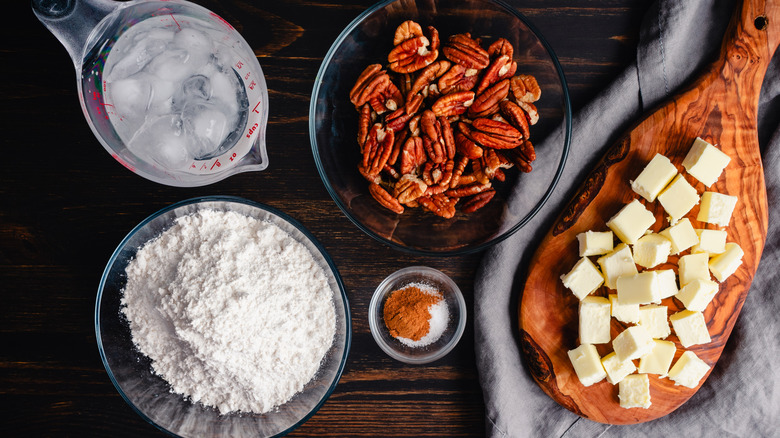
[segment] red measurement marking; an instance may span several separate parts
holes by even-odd
[[[112,153],[112,157],[125,167],[130,170],[130,171],[135,172],[135,170],[133,166],[126,162],[117,155],[118,154]]]
[[[235,154],[234,152],[231,157],[229,159],[231,162],[234,161],[234,160],[237,156],[236,152]]]
[[[252,111],[253,112],[259,114],[260,114],[258,110],[258,108],[261,103],[260,100],[255,106]]]
[[[235,64],[235,65],[237,69],[242,69],[243,65],[243,62],[239,61]]]
[[[181,30],[181,26],[180,25],[172,14],[170,14],[171,17],[176,24],[179,30]]]
[[[98,100],[98,93],[96,92],[92,92],[93,96],[93,100]]]
[[[248,133],[246,136],[248,138],[252,137],[251,136],[257,128],[258,127],[258,123],[256,123],[251,127],[249,128]]]
[[[251,90],[253,90],[256,85],[257,85],[255,81],[253,81],[255,80],[251,81],[248,88]]]
[[[205,163],[201,166],[200,170],[204,170],[208,169],[208,167]]]
[[[227,27],[232,30],[233,29],[232,25],[225,20],[221,17],[215,13],[211,12],[210,11],[210,15],[217,20],[222,23]]]
[[[216,166],[217,167],[221,167],[221,163],[216,159],[214,164],[213,164],[209,170],[214,170],[212,169]]]
[[[246,80],[250,77],[251,73],[252,72],[248,72],[244,77],[244,80]]]

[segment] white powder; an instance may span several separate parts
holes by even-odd
[[[430,286],[422,283],[412,283],[405,287],[415,287],[428,294],[436,296],[441,299],[428,307],[431,317],[429,320],[429,329],[428,333],[417,341],[408,338],[400,337],[396,337],[400,342],[411,347],[423,347],[431,344],[437,341],[445,331],[449,322],[449,310],[446,302],[438,291]]]
[[[325,354],[332,344],[335,332],[335,310],[326,276],[307,248],[275,225],[236,213],[206,210],[176,220],[172,227],[142,247],[127,268],[127,283],[124,293],[122,310],[130,323],[133,341],[142,353],[151,358],[154,371],[168,382],[174,392],[217,409],[223,414],[235,411],[264,413],[287,401],[314,377]]]

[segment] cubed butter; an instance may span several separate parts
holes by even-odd
[[[623,361],[637,359],[651,351],[654,345],[653,340],[646,328],[640,325],[636,325],[627,328],[612,340],[613,349],[619,360]]]
[[[697,279],[706,280],[710,280],[710,274],[708,266],[709,258],[708,253],[698,253],[682,256],[678,261],[680,286],[682,287]]]
[[[681,344],[684,348],[688,348],[694,345],[710,343],[711,339],[705,321],[703,314],[698,311],[684,310],[674,314],[669,317],[675,332]]]
[[[676,275],[674,271],[670,269],[666,270],[657,270],[660,293],[660,298],[663,299],[668,298],[674,296],[679,292],[676,279]]]
[[[575,264],[571,271],[561,277],[564,286],[570,289],[577,298],[581,300],[601,286],[603,282],[603,277],[596,266],[587,257],[583,257]]]
[[[699,239],[699,243],[690,248],[692,253],[707,253],[711,256],[723,253],[725,248],[727,234],[726,230],[696,229],[695,230]]]
[[[607,376],[601,362],[600,357],[595,346],[590,344],[583,344],[572,350],[568,351],[568,355],[571,361],[576,374],[580,381],[585,386],[589,386],[602,380]]]
[[[730,161],[730,157],[714,146],[700,138],[697,138],[691,147],[682,164],[688,172],[707,187],[709,187],[717,181],[724,169]]]
[[[671,242],[665,237],[659,234],[652,233],[639,238],[633,246],[633,255],[635,263],[649,269],[666,262],[671,250]]]
[[[674,343],[670,341],[658,340],[654,340],[654,345],[652,350],[647,354],[641,357],[638,370],[639,373],[648,374],[657,374],[662,377],[666,376],[668,372],[676,351],[676,347]]]
[[[611,305],[611,316],[624,323],[639,323],[639,304],[623,304],[618,301],[617,294],[609,294],[609,298]]]
[[[654,201],[658,195],[677,174],[677,169],[668,158],[660,154],[656,154],[645,167],[636,179],[630,182],[632,189],[638,194],[650,202]]]
[[[616,289],[616,282],[618,277],[626,275],[633,275],[638,273],[629,245],[622,243],[615,247],[612,252],[597,259],[597,263],[600,265],[606,286],[612,289]]]
[[[613,250],[613,240],[614,240],[612,231],[601,232],[588,231],[578,234],[577,237],[579,244],[579,253],[581,257],[607,254]]]
[[[651,305],[639,307],[640,319],[639,324],[645,328],[652,338],[657,339],[663,339],[672,333],[668,321],[667,306]]]
[[[677,254],[691,247],[699,242],[698,237],[693,227],[688,219],[685,218],[659,233],[671,241],[671,254]]]
[[[633,374],[626,377],[619,382],[619,399],[621,408],[642,408],[646,409],[651,406],[651,402],[649,384],[649,379],[647,374]]]
[[[606,224],[618,237],[623,242],[629,244],[634,244],[655,222],[655,217],[652,212],[646,209],[638,199],[634,199],[633,201],[626,205],[615,215]]]
[[[598,344],[610,342],[610,303],[607,298],[594,296],[588,296],[580,301],[579,312],[579,332],[581,344]]]
[[[711,368],[692,351],[685,351],[678,360],[669,372],[668,377],[675,382],[677,386],[681,385],[690,388],[695,388],[710,369]]]
[[[605,371],[607,375],[607,381],[613,385],[617,384],[627,376],[633,373],[637,368],[631,360],[621,361],[618,359],[616,354],[613,351],[601,359]]]
[[[699,212],[697,216],[698,221],[710,223],[723,227],[728,226],[732,214],[738,198],[734,196],[725,195],[720,193],[705,191],[701,198],[701,204]]]
[[[617,294],[619,302],[623,304],[649,304],[660,300],[660,289],[656,271],[644,271],[644,272],[628,276],[622,276],[617,279]]]
[[[678,174],[676,178],[668,185],[658,197],[658,201],[669,215],[669,221],[673,224],[680,220],[684,216],[699,202],[699,196],[695,188],[689,184],[682,174]]]
[[[721,254],[714,257],[709,261],[709,269],[718,281],[722,282],[736,271],[738,267],[742,264],[742,259],[744,252],[738,244],[732,242],[725,244],[725,251]]]
[[[686,309],[693,311],[703,312],[719,290],[718,284],[709,280],[696,279],[682,287],[676,297],[679,300],[685,305]]]

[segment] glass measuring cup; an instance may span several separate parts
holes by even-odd
[[[91,129],[104,148],[126,168],[152,181],[173,186],[189,187],[210,184],[239,172],[264,170],[268,165],[265,138],[268,110],[267,88],[262,70],[253,51],[239,33],[225,20],[205,8],[183,0],[136,0],[125,2],[110,0],[32,0],[33,10],[37,17],[65,46],[75,65],[80,105]]]

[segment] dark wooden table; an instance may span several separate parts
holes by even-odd
[[[98,283],[107,260],[124,235],[148,215],[174,202],[200,195],[237,195],[279,208],[303,223],[329,251],[344,280],[353,317],[353,345],[339,386],[317,414],[291,435],[296,436],[478,436],[484,434],[483,403],[475,364],[473,319],[469,321],[460,344],[446,357],[429,365],[411,366],[392,360],[378,348],[370,334],[366,314],[373,288],[389,273],[406,266],[420,264],[435,267],[450,275],[464,292],[470,312],[473,308],[473,280],[482,254],[444,258],[413,256],[390,248],[365,235],[344,216],[326,192],[315,167],[308,134],[308,108],[314,77],[330,44],[350,21],[374,2],[370,1],[197,1],[232,23],[254,48],[267,77],[271,110],[267,135],[271,166],[265,172],[240,174],[209,186],[184,190],[152,183],[128,171],[106,153],[91,133],[79,107],[72,62],[59,42],[37,21],[25,0],[16,1],[7,10],[0,38],[2,144],[0,206],[0,436],[163,436],[125,403],[110,382],[98,354],[94,326],[94,306]],[[633,59],[639,26],[649,0],[513,0],[509,2],[534,22],[556,51],[567,77],[575,110],[585,104]],[[256,23],[270,24],[270,28],[257,28]]]

